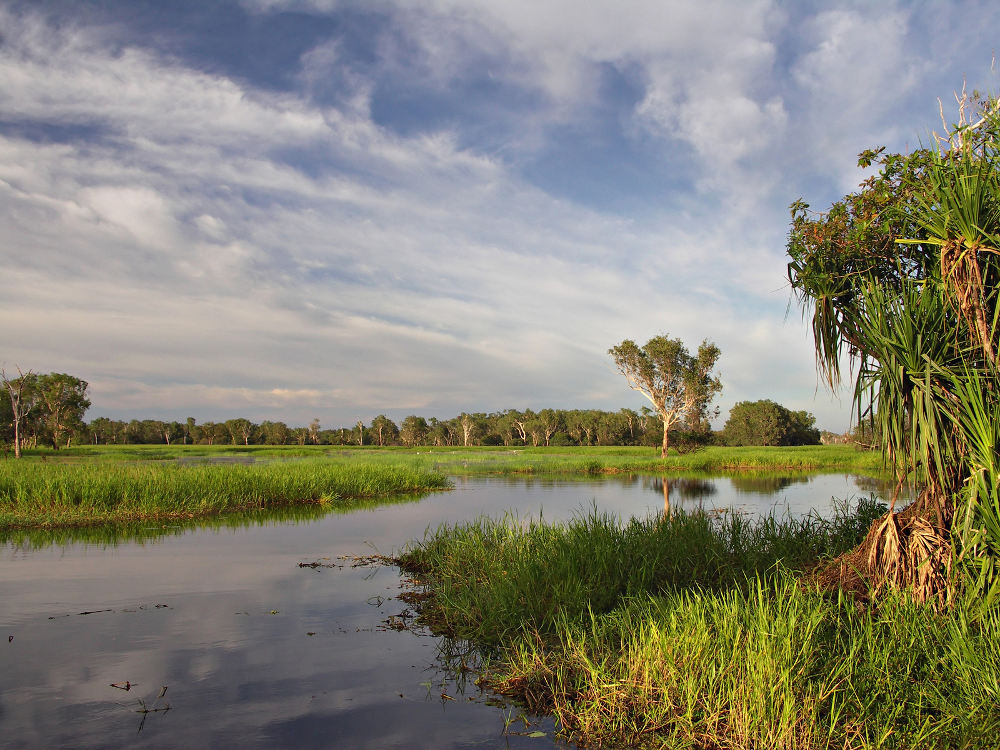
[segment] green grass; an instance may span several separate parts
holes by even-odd
[[[407,466],[453,474],[573,474],[750,471],[853,471],[861,473],[881,473],[881,455],[844,445],[780,447],[710,447],[698,452],[682,455],[671,453],[666,460],[659,459],[659,449],[643,447],[519,447],[403,447],[346,446],[132,445],[102,446],[77,446],[59,450],[35,449],[25,452],[30,460],[66,462],[83,461],[119,462],[124,461],[167,461],[185,458],[212,458],[239,456],[254,460],[311,457],[324,457],[334,461],[353,462],[362,458],[364,462]]]
[[[734,515],[715,521],[702,514],[623,522],[595,512],[558,525],[485,520],[436,530],[402,553],[398,563],[426,587],[421,617],[436,631],[470,643],[478,650],[482,682],[523,702],[532,712],[554,712],[566,737],[583,743],[678,748],[993,748],[1000,725],[1000,613],[974,621],[960,608],[941,615],[899,596],[886,598],[877,608],[862,607],[843,595],[822,594],[795,576],[818,559],[852,548],[885,506],[869,499],[825,522],[817,518],[749,521]]]
[[[549,634],[563,617],[579,618],[589,611],[611,611],[623,598],[656,594],[681,588],[720,590],[775,574],[777,563],[802,570],[824,555],[834,555],[852,548],[864,535],[872,521],[885,511],[884,503],[863,497],[853,512],[843,509],[831,522],[816,517],[751,520],[740,514],[723,514],[720,519],[701,513],[624,520],[593,510],[563,524],[483,518],[473,522],[441,526],[405,549],[398,560],[405,570],[426,579],[435,595],[424,608],[423,616],[437,631],[483,645],[493,646],[525,628],[537,633]]]
[[[178,519],[296,504],[338,505],[362,498],[375,498],[447,487],[447,478],[437,473],[418,469],[353,462],[347,465],[320,459],[302,459],[296,461],[242,464],[93,461],[62,462],[25,460],[0,462],[0,529],[8,528],[108,523],[140,519]]]
[[[497,474],[575,474],[648,473],[780,471],[785,472],[850,471],[867,474],[879,474],[883,469],[880,454],[856,450],[853,446],[833,445],[827,446],[769,447],[764,448],[710,447],[698,452],[682,455],[670,454],[666,460],[660,460],[658,449],[638,447],[462,448],[340,448],[328,450],[333,460],[345,460],[362,455],[367,459],[427,467],[454,475]]]
[[[92,524],[144,519],[176,519],[303,503],[340,503],[357,498],[378,497],[444,487],[447,475],[547,475],[568,478],[623,473],[645,473],[699,475],[733,471],[748,479],[768,472],[799,473],[822,471],[851,471],[876,475],[880,468],[878,456],[845,446],[778,448],[714,448],[661,461],[654,449],[629,447],[551,448],[396,448],[313,446],[285,446],[126,445],[120,446],[78,446],[60,450],[31,449],[23,460],[0,460],[0,528]]]

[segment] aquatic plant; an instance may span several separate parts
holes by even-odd
[[[33,526],[108,522],[142,518],[182,518],[284,505],[310,503],[331,505],[361,498],[371,498],[447,487],[446,477],[428,470],[358,463],[347,465],[317,459],[253,464],[225,464],[145,462],[141,463],[67,463],[20,461],[0,462],[0,527]]]

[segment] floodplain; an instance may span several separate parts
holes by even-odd
[[[15,464],[37,487],[66,488],[73,469],[109,476],[191,476],[191,486],[243,487],[254,471],[342,477],[336,501],[278,493],[276,501],[162,515],[172,502],[165,491],[144,517],[133,507],[115,523],[59,522],[69,511],[47,509],[46,523],[7,523],[0,528],[7,678],[0,690],[0,730],[13,746],[156,746],[212,743],[245,747],[559,747],[571,743],[643,747],[990,747],[998,729],[999,623],[890,598],[876,606],[824,592],[808,581],[810,566],[856,544],[894,488],[878,475],[878,457],[841,447],[798,449],[712,449],[670,460],[669,469],[647,449],[399,449],[236,446],[105,447],[34,453],[20,462],[0,461],[8,487],[16,484]],[[395,476],[406,494],[380,494],[386,476]],[[720,475],[718,465],[743,467]]]

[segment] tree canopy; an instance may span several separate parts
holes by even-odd
[[[903,156],[873,149],[860,154],[860,166],[878,165],[878,172],[824,213],[814,214],[801,199],[791,205],[792,224],[787,247],[789,280],[811,322],[819,368],[831,385],[839,381],[842,353],[855,364],[854,399],[859,419],[868,422],[887,460],[901,481],[910,474],[926,479],[927,488],[907,512],[888,515],[871,533],[864,552],[849,566],[866,571],[875,589],[906,584],[920,597],[949,602],[962,584],[978,589],[985,601],[1000,601],[1000,497],[998,493],[1000,386],[997,364],[1000,266],[1000,103],[997,99],[961,96],[958,121],[934,145]]]
[[[9,377],[5,371],[1,372],[3,387],[0,401],[6,402],[0,413],[6,412],[9,416],[15,453],[19,457],[24,443],[48,442],[55,450],[69,442],[72,435],[84,428],[83,416],[91,403],[87,396],[88,382],[64,373],[37,374],[29,370],[15,378]]]
[[[805,411],[792,411],[771,400],[761,400],[753,402],[747,401],[738,402],[731,408],[729,417],[724,427],[724,438],[727,444],[735,446],[773,446],[814,445],[820,443],[820,431],[814,427],[816,418]]]
[[[651,403],[662,423],[663,429],[661,456],[666,457],[669,448],[670,430],[683,421],[691,430],[708,424],[710,403],[723,387],[714,370],[721,350],[706,340],[701,343],[696,354],[692,355],[680,339],[661,335],[652,338],[642,347],[627,339],[608,350],[619,371],[624,375],[630,387],[644,395]]]

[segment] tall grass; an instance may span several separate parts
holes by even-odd
[[[1000,720],[1000,614],[973,620],[961,607],[942,615],[897,595],[865,608],[845,595],[823,594],[795,577],[819,558],[851,549],[886,506],[868,499],[853,509],[841,508],[833,519],[748,519],[732,515],[715,522],[703,513],[623,522],[595,511],[559,525],[488,520],[437,529],[400,555],[400,566],[422,582],[429,596],[422,606],[422,617],[435,631],[469,642],[479,650],[484,683],[521,701],[535,712],[554,712],[566,737],[583,743],[678,748],[994,748]]]
[[[831,522],[816,517],[750,520],[739,514],[726,514],[718,521],[704,512],[624,521],[594,510],[561,524],[483,518],[470,523],[441,526],[404,550],[398,559],[403,569],[424,579],[434,595],[424,608],[423,616],[436,630],[481,644],[494,645],[524,628],[543,633],[552,632],[559,617],[579,618],[588,611],[607,612],[627,597],[659,594],[682,588],[720,590],[773,574],[779,561],[792,568],[806,567],[822,555],[833,555],[857,545],[872,521],[884,512],[886,506],[875,500],[862,498],[853,513],[843,509]]]
[[[566,737],[586,743],[680,748],[697,747],[810,749],[829,748],[995,748],[1000,722],[998,703],[1000,622],[994,617],[973,627],[960,615],[941,616],[896,594],[873,609],[859,609],[848,598],[823,596],[786,575],[723,591],[680,590],[653,597],[628,599],[612,611],[580,621],[563,617],[552,640],[529,634],[511,640],[504,653],[485,666],[486,679],[497,689],[519,698],[535,712],[554,712]]]
[[[289,462],[242,465],[155,463],[66,463],[19,461],[0,462],[0,527],[95,523],[143,518],[181,518],[302,503],[336,504],[355,498],[370,498],[446,487],[447,481],[441,474],[399,467],[362,464],[340,465],[318,459]]]
[[[884,469],[880,454],[856,450],[852,445],[749,448],[741,447],[710,447],[695,453],[680,455],[671,454],[667,459],[660,459],[657,450],[643,447],[458,448],[378,449],[335,449],[329,453],[332,460],[349,460],[362,456],[366,460],[429,467],[453,475],[492,474],[575,474],[709,472],[782,471],[852,471],[877,475]]]
[[[79,446],[61,450],[37,449],[26,451],[33,460],[121,462],[150,460],[163,461],[199,457],[208,459],[232,456],[274,459],[312,457],[347,463],[358,462],[395,465],[432,470],[454,475],[489,474],[576,474],[628,473],[766,471],[852,471],[872,474],[882,472],[882,459],[879,454],[844,445],[777,447],[709,447],[699,452],[659,459],[659,448],[610,446],[570,447],[399,447],[347,446],[133,445]]]

